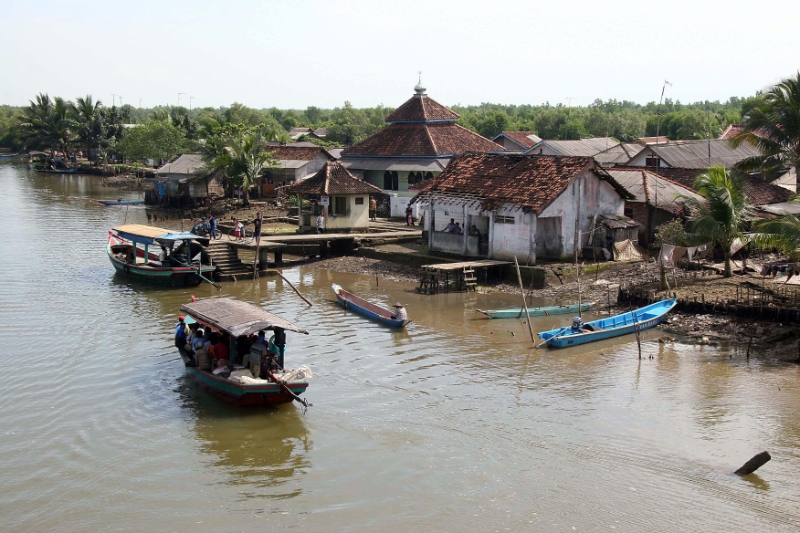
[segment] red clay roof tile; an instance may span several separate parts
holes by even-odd
[[[489,152],[494,151],[502,151],[503,147],[473,132],[453,123],[426,124],[420,123],[396,123],[382,129],[356,144],[347,148],[342,152],[342,156],[379,156],[400,157],[417,156],[434,157],[451,155],[471,151]]]
[[[288,194],[342,195],[355,194],[369,194],[382,193],[383,191],[377,187],[354,176],[338,161],[333,161],[328,163],[313,176],[286,188]]]
[[[445,106],[425,95],[415,95],[387,116],[384,121],[391,123],[398,122],[415,122],[448,121],[453,122],[458,120],[460,116]]]

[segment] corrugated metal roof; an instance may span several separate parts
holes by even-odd
[[[644,149],[644,146],[634,143],[622,143],[614,146],[595,155],[594,157],[597,162],[601,164],[607,164],[611,163],[616,164],[624,164]]]
[[[730,169],[736,163],[748,157],[762,155],[756,148],[747,143],[743,143],[736,148],[732,148],[726,139],[712,139],[705,140],[670,141],[666,143],[650,145],[647,147],[658,155],[661,159],[673,167],[704,169],[714,166],[723,166]]]
[[[668,180],[652,172],[640,169],[636,170],[632,169],[619,170],[612,167],[605,169],[612,177],[630,193],[636,197],[635,202],[647,203],[659,207],[663,207],[675,204],[678,197],[692,197],[699,201],[705,201],[702,197],[690,189]]]
[[[594,138],[575,140],[544,140],[530,148],[526,153],[536,153],[537,147],[541,144],[545,144],[560,155],[570,156],[591,157],[619,143],[616,139],[602,137],[604,138]]]
[[[180,174],[191,175],[200,173],[205,171],[206,166],[202,159],[201,153],[191,153],[189,154],[183,154],[174,161],[166,164],[155,171],[159,174]]]

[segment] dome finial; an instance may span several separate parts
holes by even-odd
[[[421,96],[425,93],[426,89],[422,84],[421,79],[421,71],[418,72],[419,76],[419,80],[418,83],[414,88],[416,94]]]

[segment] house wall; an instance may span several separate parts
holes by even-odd
[[[534,147],[529,151],[525,153],[535,155],[564,155],[558,152],[557,152],[545,144],[540,144]]]
[[[646,166],[646,158],[657,155],[649,147],[645,147],[642,151],[633,158],[627,165],[630,166]],[[662,160],[659,160],[659,167],[670,167],[667,163]]]
[[[369,205],[369,195],[347,195],[347,204],[349,211],[349,215],[333,215],[329,214],[331,209],[330,205],[326,210],[326,229],[333,230],[360,228],[367,228],[369,224],[369,215],[368,211]],[[355,198],[362,198],[364,202],[358,206],[355,202]],[[331,206],[333,205],[335,196],[330,197]]]
[[[324,151],[320,153],[306,165],[297,169],[295,173],[295,180],[299,181],[311,175],[315,174],[324,167],[325,164],[329,161],[328,157],[324,155]]]
[[[503,136],[493,142],[499,142],[503,147],[506,151],[515,152],[521,152],[525,150],[525,148],[508,138]]]

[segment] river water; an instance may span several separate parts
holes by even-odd
[[[4,377],[0,400],[0,531],[53,531],[430,531],[796,531],[800,525],[800,391],[797,366],[755,357],[746,362],[740,350],[657,343],[658,330],[643,334],[644,359],[640,363],[632,336],[562,351],[532,350],[526,324],[519,320],[489,320],[473,310],[516,305],[513,295],[417,295],[411,284],[300,267],[288,268],[283,272],[315,306],[307,307],[284,282],[272,278],[223,284],[222,294],[255,303],[309,329],[311,335],[288,335],[287,366],[308,364],[315,375],[305,396],[314,404],[305,415],[296,403],[275,408],[237,409],[207,395],[188,380],[173,349],[172,330],[180,306],[193,294],[203,298],[220,296],[209,284],[188,290],[152,287],[116,277],[103,249],[108,228],[123,222],[126,208],[100,206],[98,199],[133,195],[102,188],[97,177],[35,174],[18,162],[0,162],[4,219],[0,248],[0,336]],[[367,321],[335,305],[331,282],[380,303],[404,302],[414,323],[398,332]],[[774,458],[755,475],[741,478],[730,473],[761,450],[769,450]],[[147,223],[143,208],[129,208],[128,222]],[[535,332],[563,322],[563,318],[534,320]]]

